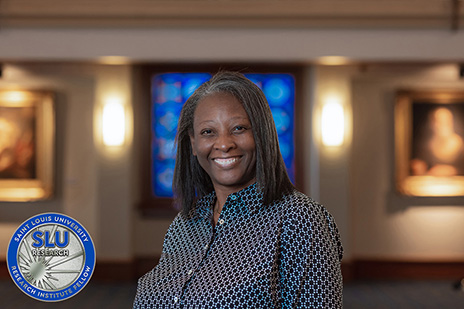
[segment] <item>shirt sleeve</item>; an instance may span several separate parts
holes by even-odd
[[[163,242],[162,253],[157,265],[151,270],[142,276],[138,281],[137,286],[136,293],[133,305],[133,309],[138,309],[153,308],[155,299],[152,293],[152,284],[158,280],[156,272],[156,268],[160,266],[169,255],[171,252],[171,237],[172,231],[175,227],[176,223],[179,219],[179,213],[169,227],[167,231]]]
[[[287,213],[283,221],[281,240],[281,248],[279,266],[280,285],[282,308],[342,308],[342,292],[343,286],[340,263],[343,253],[342,247],[337,227],[333,218],[323,206],[315,203],[309,203],[309,205],[300,205]]]

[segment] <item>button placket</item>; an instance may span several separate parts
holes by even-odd
[[[226,215],[223,210],[220,216],[218,221],[218,225],[223,225],[225,224],[224,215]],[[234,194],[233,194],[229,196],[230,201],[236,201],[238,198],[238,196]],[[226,204],[228,204],[227,201]]]

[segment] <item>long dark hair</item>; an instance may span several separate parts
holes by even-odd
[[[186,102],[182,109],[178,125],[178,132],[176,137],[177,145],[177,152],[173,183],[173,190],[175,194],[175,205],[182,210],[182,214],[188,215],[194,208],[196,200],[213,191],[213,185],[209,176],[200,165],[192,152],[190,137],[193,133],[194,113],[199,102],[208,95],[219,93],[227,93],[233,95],[243,106],[251,123],[256,149],[256,177],[258,186],[263,191],[264,205],[269,204],[295,189],[288,177],[283,159],[280,152],[277,133],[269,105],[261,89],[241,74],[234,72],[222,71],[214,75],[212,79],[200,86]]]

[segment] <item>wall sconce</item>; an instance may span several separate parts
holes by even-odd
[[[321,121],[322,143],[326,146],[341,146],[344,141],[344,128],[345,124],[344,117],[344,109],[338,98],[334,97],[329,97],[326,101],[322,108]]]
[[[124,107],[120,99],[116,97],[112,97],[107,99],[105,104],[104,104],[102,116],[102,128],[103,144],[106,146],[123,146],[125,139],[125,114]]]

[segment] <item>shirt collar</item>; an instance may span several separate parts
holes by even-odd
[[[250,212],[254,213],[260,208],[263,203],[263,195],[262,191],[256,182],[237,192],[233,193],[228,196],[228,200],[230,199],[234,199],[238,201],[241,201],[244,206],[247,207]],[[194,211],[201,217],[208,218],[212,215],[212,205],[215,201],[216,197],[215,191],[213,191],[198,200]]]

